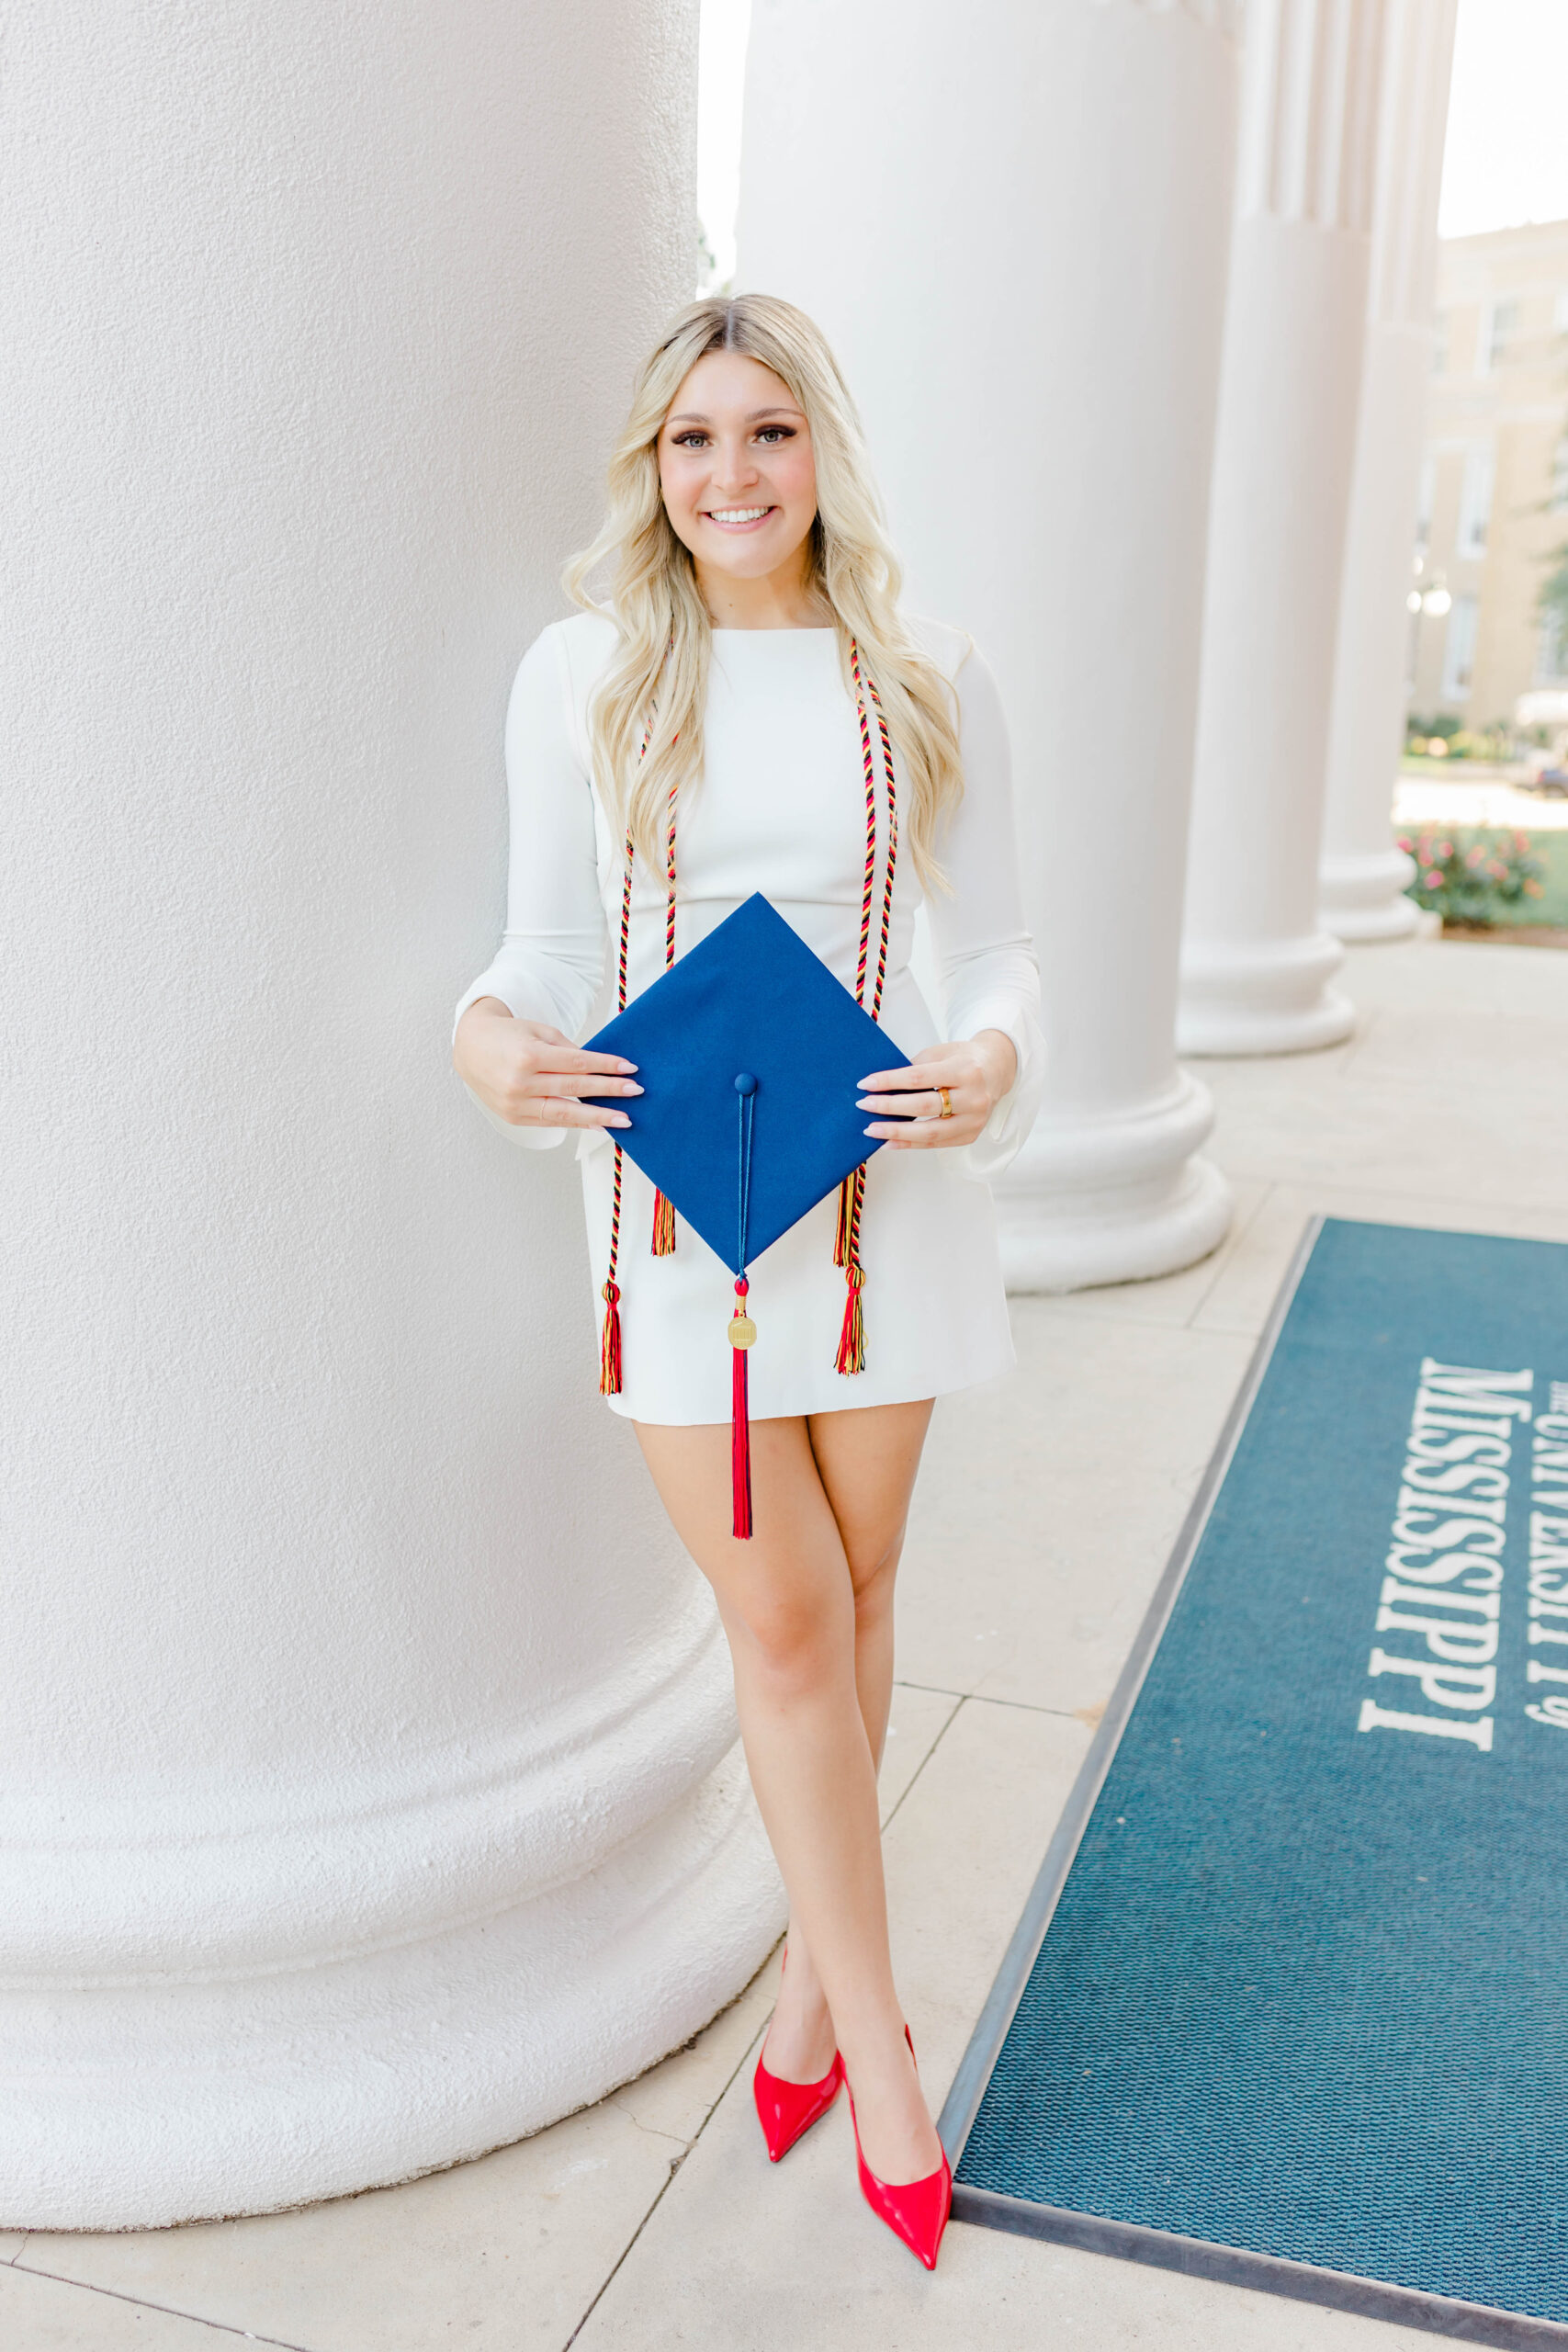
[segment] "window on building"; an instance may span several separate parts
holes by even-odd
[[[1568,627],[1561,616],[1553,612],[1543,616],[1539,635],[1534,684],[1539,686],[1555,686],[1568,683]]]
[[[1518,329],[1520,306],[1517,300],[1496,300],[1485,305],[1482,311],[1478,351],[1478,373],[1484,375],[1494,373],[1501,364]]]
[[[1464,701],[1469,695],[1472,676],[1479,605],[1473,596],[1456,596],[1450,609],[1446,635],[1442,690],[1443,700],[1452,702]]]
[[[1551,507],[1555,510],[1568,509],[1568,435],[1564,435],[1557,442],[1553,455],[1551,500]]]
[[[1477,560],[1485,554],[1491,514],[1495,471],[1495,452],[1492,443],[1474,443],[1466,452],[1459,510],[1456,553],[1462,560]]]
[[[1439,376],[1446,374],[1449,364],[1450,338],[1450,323],[1448,311],[1438,311],[1434,314],[1432,334],[1431,373]]]

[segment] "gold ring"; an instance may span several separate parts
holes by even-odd
[[[942,1106],[938,1115],[940,1119],[947,1119],[953,1116],[949,1090],[944,1087],[939,1087],[935,1090],[938,1094]]]

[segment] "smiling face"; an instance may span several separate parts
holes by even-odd
[[[732,604],[735,595],[772,583],[773,593],[801,593],[808,568],[807,538],[817,512],[815,468],[808,421],[781,379],[759,361],[730,350],[706,353],[685,377],[661,428],[658,444],[660,486],[672,529],[691,552],[710,605]]]

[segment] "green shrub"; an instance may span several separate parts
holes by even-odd
[[[1431,737],[1438,736],[1449,741],[1462,732],[1462,721],[1453,713],[1441,713],[1428,719],[1411,714],[1406,722],[1407,736],[1424,741]]]

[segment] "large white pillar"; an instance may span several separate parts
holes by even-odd
[[[1416,929],[1419,912],[1404,892],[1415,866],[1392,840],[1391,807],[1404,727],[1405,655],[1423,430],[1430,369],[1438,209],[1458,0],[1389,0],[1365,354],[1340,605],[1329,739],[1320,888],[1322,925],[1345,941],[1402,938]]]
[[[6,1114],[0,1216],[7,1327],[0,1413],[8,1602],[0,1665],[0,2224],[106,2228],[280,2206],[451,2163],[589,2101],[681,2041],[741,1985],[775,1929],[779,1898],[736,1750],[726,1658],[707,1595],[661,1521],[626,1430],[602,1408],[575,1168],[516,1153],[478,1117],[447,1066],[450,1004],[494,944],[502,891],[502,718],[513,662],[558,603],[556,566],[594,521],[601,459],[641,346],[691,283],[694,5],[591,0],[570,11],[489,0],[351,8],[333,0],[143,1],[107,12],[17,0],[0,82],[6,529],[4,537]]]
[[[1317,869],[1336,634],[1364,335],[1383,0],[1248,0],[1245,50],[1241,152],[1213,486],[1196,770],[1178,1033],[1183,1050],[1200,1054],[1269,1053],[1325,1046],[1349,1034],[1354,1008],[1329,985],[1344,952],[1317,924]]]
[[[1199,652],[1199,609],[1226,264],[1236,96],[1235,12],[1222,0],[1164,8],[1131,0],[1016,0],[957,12],[943,0],[754,0],[742,169],[740,283],[793,298],[817,315],[835,343],[864,413],[914,607],[970,628],[998,672],[1012,729],[1027,899],[1041,949],[1050,1056],[1046,1099],[1034,1136],[998,1192],[1009,1278],[1015,1289],[1052,1290],[1158,1273],[1201,1257],[1222,1238],[1231,1211],[1224,1179],[1197,1154],[1213,1123],[1209,1096],[1174,1060],[1173,1015]]]

